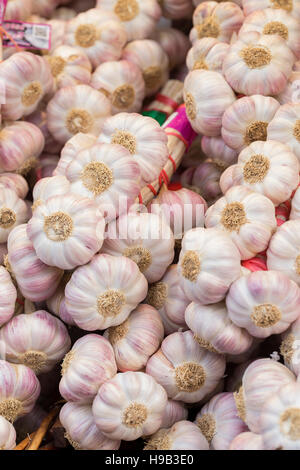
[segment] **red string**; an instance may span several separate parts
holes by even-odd
[[[24,302],[20,300],[17,298],[16,301],[19,305],[24,306]]]
[[[150,184],[148,184],[147,187],[151,190],[155,197],[157,194],[157,192],[154,187]]]
[[[165,170],[163,169],[160,174],[159,177],[159,184],[160,186],[164,183],[163,182],[168,186],[169,182],[169,178]]]
[[[179,104],[175,101],[169,97],[165,95],[159,94],[155,97],[155,101],[157,101],[167,105],[173,109],[174,111],[178,108]]]
[[[141,194],[140,192],[139,197],[138,195],[140,205],[143,205],[143,199]]]
[[[185,138],[184,140],[184,137],[180,134],[173,132],[168,132],[170,131],[166,132],[166,135],[170,136],[174,136],[183,142],[187,149],[189,146],[189,144]]]
[[[170,154],[169,157],[168,157],[171,162],[172,162],[173,166],[174,173],[175,171],[176,173],[177,165],[176,167],[176,163]]]

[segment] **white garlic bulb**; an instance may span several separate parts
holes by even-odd
[[[243,432],[234,438],[230,445],[229,450],[243,451],[244,450],[265,450],[263,444],[262,437],[261,435],[250,432]]]
[[[208,442],[196,425],[188,421],[179,421],[170,428],[168,429],[161,429],[151,436],[143,450],[209,450]]]
[[[29,188],[28,184],[26,180],[21,174],[11,173],[1,173],[0,176],[0,184],[10,189],[14,190],[20,199],[25,199],[29,190]]]
[[[300,376],[299,346],[300,336],[300,318],[298,318],[282,336],[282,342],[280,348],[280,352],[283,357],[285,365],[293,372],[294,372],[296,376]]]
[[[287,84],[283,91],[276,96],[276,98],[279,102],[282,105],[290,103],[298,103],[299,101],[299,91],[300,71],[298,70],[294,71],[293,71],[289,77]]]
[[[19,225],[27,222],[28,218],[28,212],[26,204],[23,200],[19,198],[16,192],[0,184],[0,243],[4,243],[7,242],[8,237],[12,230]]]
[[[292,203],[290,216],[290,220],[296,220],[300,218],[300,188],[298,188],[295,193],[292,199]]]
[[[228,51],[230,46],[226,42],[222,42],[212,37],[204,37],[196,41],[193,46],[188,53],[186,59],[187,66],[190,71],[200,69],[215,71],[221,73],[222,73],[223,63],[225,57]]]
[[[286,144],[297,157],[300,162],[300,104],[294,103],[290,103],[284,105],[279,108],[270,124],[268,128],[268,140],[276,140],[285,144]]]
[[[66,285],[69,281],[72,275],[72,271],[65,271],[58,286],[55,291],[53,295],[47,300],[46,304],[49,311],[57,316],[66,324],[71,326],[75,326],[75,322],[68,312],[66,305],[65,290]]]
[[[34,203],[32,207],[33,211],[39,204],[43,203],[52,197],[67,194],[70,190],[71,186],[67,178],[61,175],[56,176],[43,178],[38,181],[35,185],[33,191],[33,201]]]
[[[201,148],[203,153],[214,163],[222,169],[224,169],[233,164],[237,162],[238,154],[237,152],[226,145],[222,137],[211,137],[203,136],[201,140]]]
[[[74,160],[76,156],[80,151],[90,147],[94,145],[97,141],[97,137],[91,134],[79,133],[70,138],[64,146],[61,152],[59,161],[57,166],[53,173],[54,176],[59,175],[66,175],[66,170],[69,164]]]
[[[0,450],[13,450],[16,445],[16,432],[12,424],[4,418],[5,417],[0,416]]]
[[[15,308],[15,304],[17,297],[17,291],[13,283],[10,275],[6,269],[2,266],[0,266],[0,326],[6,323],[13,316]]]

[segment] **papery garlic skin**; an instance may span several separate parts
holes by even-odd
[[[169,76],[169,60],[167,54],[157,41],[147,39],[131,41],[124,49],[122,54],[122,58],[137,65],[141,69],[145,83],[146,96],[151,96],[157,92],[167,81]]]
[[[16,433],[15,429],[11,423],[4,418],[5,417],[0,416],[0,450],[13,450],[16,445]]]
[[[114,61],[106,62],[98,66],[92,75],[91,86],[105,94],[108,97],[112,104],[112,114],[116,114],[122,112],[138,112],[141,110],[145,94],[145,83],[140,68],[133,63],[125,60],[121,60],[119,61]]]
[[[169,28],[160,28],[152,34],[152,38],[158,42],[161,46],[168,56],[169,60],[169,67],[171,70],[185,62],[186,56],[189,50],[191,45],[189,40],[187,36],[181,31],[177,29],[173,28]]]
[[[148,305],[139,305],[130,315],[127,320],[118,326],[110,327],[103,335],[108,339],[112,345],[115,355],[117,366],[119,371],[138,371],[144,368],[150,356],[156,352],[160,345],[164,337],[164,330],[162,321],[159,314],[156,309]]]
[[[225,366],[225,360],[223,356],[211,352],[199,346],[191,331],[173,333],[166,337],[162,343],[161,349],[150,358],[146,367],[146,372],[154,377],[165,389],[169,398],[187,403],[197,403],[215,389],[224,374]]]
[[[273,133],[273,137],[269,137],[268,131],[270,123],[280,107],[279,103],[273,98],[260,95],[252,95],[254,96],[245,97],[238,100],[225,111],[222,121],[222,136],[226,144],[231,148],[240,153],[247,146],[256,141],[276,140],[280,141]]]
[[[243,432],[234,438],[230,445],[229,450],[241,451],[246,450],[244,451],[251,450],[265,450],[263,445],[262,436],[251,432]]]
[[[59,386],[59,390],[61,394],[67,401],[79,404],[91,404],[101,385],[113,377],[117,372],[117,368],[112,347],[108,341],[100,335],[93,334],[89,334],[77,340],[68,354],[66,355],[62,364],[62,377]]]
[[[118,257],[102,254],[94,257],[90,263],[76,270],[75,271],[66,287],[66,306],[67,310],[79,328],[89,331],[102,330],[111,326],[116,326],[121,324],[127,319],[129,315],[146,296],[147,292],[147,282],[135,263],[126,257]]]
[[[167,395],[163,387],[156,382],[150,375],[140,372],[126,372],[119,373],[113,378],[104,383],[100,388],[96,397],[93,403],[93,413],[96,424],[102,433],[112,439],[119,439],[127,441],[132,441],[138,439],[139,437],[152,434],[160,428],[167,402]]]
[[[221,191],[219,181],[222,174],[222,168],[217,164],[212,161],[207,160],[201,163],[196,167],[187,168],[182,174],[180,180],[181,184],[185,187],[190,189],[198,193],[205,198],[209,206],[215,202],[221,195]]]
[[[4,173],[0,174],[0,184],[10,189],[14,190],[20,199],[25,199],[26,196],[29,190],[29,187],[27,182],[23,176],[19,174],[13,173]]]
[[[283,357],[285,365],[297,376],[300,377],[299,347],[300,333],[300,318],[298,318],[282,336],[282,342],[280,348],[280,352]]]
[[[194,334],[196,341],[204,348],[210,351],[221,354],[228,354],[237,355],[247,351],[251,346],[253,339],[246,331],[233,324],[229,317],[225,304],[221,303],[207,306],[201,306],[193,301],[187,308],[185,312],[185,320],[188,326]]]
[[[212,37],[217,39],[220,41],[229,43],[233,33],[238,32],[244,20],[243,12],[239,6],[232,2],[222,2],[209,1],[200,3],[193,13],[193,21],[194,27],[191,31],[190,36],[191,41],[193,42],[204,37]]]
[[[277,227],[277,223],[275,215],[275,207],[271,200],[264,196],[248,189],[242,186],[234,186],[226,192],[225,196],[221,198],[212,206],[208,210],[205,217],[205,224],[207,228],[215,227],[224,231],[228,234],[238,249],[242,260],[246,260],[267,249],[270,240]]]
[[[238,250],[228,235],[217,229],[212,228],[208,229],[201,228],[197,228],[187,232],[183,238],[182,247],[179,259],[178,268],[182,286],[186,295],[191,301],[195,301],[205,305],[221,301],[225,296],[230,286],[240,275],[240,256]]]
[[[0,243],[5,243],[7,240],[9,235],[13,228],[25,222],[27,222],[28,218],[28,213],[26,203],[21,199],[17,196],[16,192],[0,184]]]
[[[111,104],[104,94],[99,92],[90,86],[82,84],[63,88],[58,91],[49,103],[47,107],[47,121],[50,132],[56,140],[64,144],[72,137],[80,132],[86,134],[92,134],[96,136],[100,133],[105,120],[111,113]]]
[[[233,283],[227,296],[226,303],[230,319],[238,326],[245,329],[253,336],[259,338],[265,338],[273,334],[278,334],[283,332],[299,317],[300,295],[300,290],[296,283],[288,278],[285,274],[275,271],[258,271],[242,277]]]
[[[226,145],[222,137],[211,137],[203,136],[201,140],[201,148],[203,153],[213,162],[221,168],[224,169],[233,164],[236,163],[238,156],[237,152]]]
[[[129,151],[140,167],[142,179],[146,184],[154,181],[159,175],[168,159],[167,137],[164,130],[160,126],[157,121],[149,117],[142,116],[135,113],[119,113],[119,114],[109,118],[104,123],[101,134],[98,139],[99,143],[121,144]]]
[[[236,98],[232,90],[221,74],[215,71],[199,70],[195,70],[189,73],[184,83],[184,98],[186,106],[186,110],[187,116],[195,132],[203,134],[210,137],[219,136],[221,132],[223,114],[229,106],[233,104]]]
[[[231,46],[223,64],[223,73],[230,86],[238,93],[246,95],[276,95],[282,92],[292,71],[294,60],[294,55],[287,45],[283,38],[277,35],[262,35],[257,32],[248,32],[240,35],[238,39]]]
[[[6,359],[12,363],[25,365],[30,368],[37,374],[48,372],[62,359],[70,348],[71,342],[67,329],[61,321],[47,312],[42,310],[29,314],[22,314],[17,316],[12,319],[4,326],[0,329],[0,340],[4,345]]]
[[[13,316],[15,308],[15,304],[17,297],[17,291],[7,270],[2,266],[0,266],[0,326],[6,323]]]
[[[280,104],[282,105],[290,103],[299,103],[299,99],[300,93],[299,95],[300,84],[299,86],[300,80],[300,71],[297,70],[292,72],[288,80],[288,82],[286,86],[282,92],[278,95],[276,97]]]
[[[195,422],[208,441],[212,450],[229,450],[230,444],[235,437],[242,432],[246,431],[247,427],[243,421],[238,416],[233,393],[223,393],[216,395],[205,405],[197,415]]]
[[[151,436],[143,450],[209,450],[208,442],[196,425],[188,421],[179,421],[170,428],[168,429],[161,429],[152,436]]]
[[[118,19],[113,13],[93,8],[77,15],[67,23],[66,32],[64,43],[70,46],[74,46],[80,48],[88,57],[93,67],[97,67],[100,63],[113,60],[118,60],[127,41],[127,35],[124,27]]]
[[[188,416],[188,411],[186,407],[185,407],[183,403],[175,400],[168,399],[163,418],[161,426],[164,429],[172,427],[173,425],[174,424],[180,421],[186,420]]]
[[[47,265],[69,270],[89,262],[94,255],[99,251],[103,243],[105,223],[102,215],[100,211],[92,200],[70,193],[60,196],[54,196],[36,207],[32,218],[27,225],[27,234],[33,245],[39,259]]]
[[[76,156],[80,151],[84,149],[89,148],[94,145],[97,141],[97,137],[91,134],[78,133],[68,140],[64,146],[61,152],[60,159],[56,168],[53,173],[53,175],[63,175],[65,176],[68,165],[74,160]]]
[[[65,436],[75,450],[118,450],[120,446],[120,441],[110,439],[105,437],[97,427],[94,420],[91,405],[68,402],[61,408],[59,419],[66,431],[66,435]]]
[[[0,360],[0,416],[2,416],[9,421],[13,422],[18,418],[30,412],[33,408],[40,393],[40,384],[33,371],[29,368],[23,365],[10,364],[10,363],[4,360]]]
[[[50,68],[43,58],[29,52],[21,52],[11,56],[11,57],[0,64],[0,73],[6,89],[5,103],[1,107],[2,118],[8,120],[17,120],[34,112],[37,108],[39,104],[46,95],[53,92],[53,79],[51,75]]]
[[[56,290],[63,273],[58,268],[47,266],[38,258],[32,243],[29,239],[27,233],[27,224],[22,224],[12,230],[8,239],[8,261],[12,272],[24,297],[32,301],[40,302],[52,296]]]
[[[156,214],[131,212],[131,213],[119,217],[115,225],[114,223],[108,227],[108,236],[103,245],[101,252],[117,257],[123,256],[127,257],[135,262],[149,283],[153,283],[160,280],[173,260],[174,256],[174,236],[169,226],[162,217]]]
[[[291,104],[286,104],[280,107],[275,115],[268,128],[268,140],[276,140],[285,144],[286,144],[297,157],[300,162],[300,104],[290,103]]]
[[[193,46],[188,53],[186,59],[187,66],[190,71],[195,70],[201,69],[214,71],[222,73],[223,63],[225,57],[230,47],[229,44],[220,41],[212,37],[204,37],[194,42]]]
[[[56,176],[43,178],[36,183],[33,190],[33,200],[34,204],[32,205],[33,210],[42,202],[46,201],[50,198],[54,196],[64,195],[69,192],[71,187],[70,183],[67,178],[61,175]],[[1,183],[1,177],[0,180]]]
[[[285,1],[277,0],[243,0],[243,8],[246,17],[255,11],[262,10],[267,9],[265,8],[279,9],[280,12],[284,11],[289,13],[296,18],[300,18],[300,6],[297,0],[289,0]]]
[[[6,7],[5,14],[5,20],[8,21],[10,20],[15,21],[26,21],[30,15],[32,11],[32,0],[9,0]],[[0,447],[1,449],[1,444]]]

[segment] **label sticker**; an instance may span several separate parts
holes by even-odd
[[[20,48],[33,49],[38,49],[49,50],[51,47],[51,25],[25,22],[11,21],[3,21],[3,27],[8,34],[15,42],[16,44],[14,44],[9,37],[3,36],[3,47],[13,47],[17,44]]]

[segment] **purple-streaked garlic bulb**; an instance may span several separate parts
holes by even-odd
[[[216,354],[201,347],[194,338],[194,334],[190,331],[174,333],[166,337],[162,342],[161,349],[152,356],[149,360],[146,367],[146,372],[154,377],[165,389],[169,398],[187,403],[197,403],[215,389],[223,376],[225,369],[225,358],[221,355]]]
[[[187,307],[185,314],[185,320],[187,325],[194,334],[194,337],[201,347],[215,353],[237,355],[244,353],[249,349],[253,341],[251,336],[243,329],[236,326],[230,319],[224,302],[218,304],[203,306],[193,302]]]
[[[140,169],[137,161],[130,153],[127,149],[120,145],[112,144],[99,143],[91,147],[80,151],[66,169],[66,177],[70,183],[70,191],[83,197],[89,198],[95,201],[105,216],[107,222],[114,220],[123,213],[127,213],[128,208],[133,204],[140,191]]]
[[[10,275],[6,269],[2,266],[0,266],[0,326],[6,323],[14,314],[15,307],[15,303],[17,298],[17,291],[13,283]]]
[[[241,185],[246,187],[269,198],[276,206],[288,200],[299,183],[299,162],[296,156],[287,145],[280,142],[270,140],[265,142],[261,141],[254,142],[243,150],[238,157],[238,163],[227,169],[221,177],[220,184],[223,191],[229,189],[228,185]],[[223,180],[226,176],[226,181],[224,185]]]
[[[280,348],[280,352],[283,357],[285,365],[293,372],[294,372],[296,376],[300,377],[300,362],[299,358],[300,334],[300,318],[298,318],[282,336],[282,342]]]
[[[193,21],[194,27],[191,31],[190,38],[193,43],[198,39],[201,39],[205,37],[210,37],[218,39],[220,41],[229,43],[234,32],[238,32],[244,20],[244,15],[240,7],[236,3],[225,1],[227,2],[205,1],[207,2],[200,3],[193,13]]]
[[[15,191],[4,186],[0,184],[0,243],[6,243],[10,233],[14,228],[23,223],[27,222],[28,218],[28,212],[26,203],[21,199],[18,196]]]
[[[90,147],[97,143],[97,137],[91,134],[78,133],[71,138],[64,146],[61,152],[59,161],[57,166],[52,175],[66,175],[66,170],[69,164],[74,160],[76,156],[80,151]]]
[[[223,62],[225,57],[228,52],[230,46],[227,43],[218,41],[218,40],[212,37],[204,37],[195,42],[187,55],[186,60],[187,66],[190,71],[195,70],[201,69],[214,71],[222,73]]]
[[[45,62],[43,58],[29,52],[20,52],[11,56],[0,64],[0,74],[6,90],[6,102],[1,107],[2,118],[8,120],[17,120],[34,112],[44,97],[53,92],[53,80],[49,65]]]
[[[159,175],[168,159],[167,137],[164,130],[160,126],[157,121],[149,117],[142,116],[135,113],[119,113],[119,114],[109,118],[105,122],[98,140],[101,143],[119,144],[123,146],[129,151],[140,167],[142,179],[146,184],[154,181]]]
[[[124,256],[134,261],[149,283],[153,283],[159,281],[163,276],[174,257],[174,236],[169,226],[164,219],[156,214],[144,213],[132,213],[124,215],[117,220],[116,224],[112,223],[108,228],[108,233],[109,237],[105,241],[101,251],[110,255],[117,257]]]
[[[292,199],[292,203],[290,216],[290,220],[296,220],[300,218],[300,188],[298,188],[295,193]]]
[[[37,159],[43,150],[45,143],[43,134],[37,126],[28,122],[18,121],[20,122],[10,122],[0,130],[0,172],[15,172],[26,175],[31,169],[35,167],[37,163]]]
[[[235,150],[239,153],[246,147],[256,141],[276,140],[280,140],[274,133],[272,137],[269,137],[269,124],[273,119],[280,106],[278,102],[273,98],[260,95],[254,95],[239,99],[225,111],[222,121],[222,136],[226,144],[231,148]]]
[[[250,273],[248,276],[243,276],[233,283],[225,301],[230,319],[238,326],[245,329],[253,336],[259,338],[266,338],[274,334],[278,334],[286,331],[289,327],[299,316],[300,300],[300,290],[296,283],[290,279],[283,273],[276,271],[258,271]]]
[[[37,302],[45,300],[53,295],[57,288],[63,273],[60,269],[46,265],[38,258],[32,243],[29,239],[27,233],[27,224],[22,224],[11,231],[8,240],[8,256],[9,268],[17,282],[18,286],[25,298]]]
[[[10,189],[15,191],[17,195],[20,199],[25,199],[26,196],[29,190],[28,184],[24,177],[22,175],[14,173],[1,173],[0,176],[0,184]]]
[[[222,169],[224,169],[233,164],[237,162],[238,154],[236,151],[227,146],[222,137],[211,137],[203,136],[201,142],[201,148],[203,153],[214,163]]]
[[[202,450],[209,450],[209,446],[207,440],[197,426],[193,422],[183,420],[176,423],[168,429],[161,429],[154,434],[148,439],[144,450]]]
[[[83,84],[63,88],[58,90],[48,105],[47,110],[47,121],[49,130],[55,139],[63,144],[67,142],[70,138],[79,133],[98,135],[101,131],[104,121],[111,113],[111,104],[106,96],[88,85]]]
[[[297,0],[243,0],[243,7],[245,16],[247,16],[258,10],[263,10],[271,8],[277,10],[278,8],[280,12],[286,12],[292,14],[295,18],[300,18],[300,6]]]
[[[235,102],[236,98],[232,89],[220,73],[203,69],[201,70],[195,70],[189,73],[184,83],[184,98],[186,106],[186,112],[189,120],[195,132],[203,134],[207,136],[214,137],[221,135],[222,119],[223,115],[227,108]]]
[[[80,48],[88,57],[94,68],[98,66],[100,63],[119,59],[122,53],[122,50],[126,43],[127,39],[127,35],[123,25],[113,13],[97,9],[91,9],[76,16],[67,23],[65,39],[65,44]]]
[[[153,34],[152,38],[158,42],[164,50],[168,56],[169,60],[169,65],[170,69],[174,69],[175,67],[179,66],[185,62],[186,56],[191,46],[188,37],[181,31],[177,29],[173,28],[169,28],[160,28]]]
[[[214,396],[201,410],[196,417],[195,423],[206,438],[209,443],[212,450],[228,450],[231,443],[234,438],[241,433],[247,430],[247,427],[238,415],[233,393],[222,393]]]
[[[277,223],[275,215],[275,207],[271,200],[261,194],[255,192],[250,190],[244,186],[234,186],[226,192],[225,196],[221,198],[212,206],[208,210],[205,217],[205,224],[207,228],[213,227],[221,230],[228,234],[238,249],[242,260],[247,260],[262,252],[267,249],[270,240],[277,227]]]
[[[241,270],[240,265],[240,255],[238,249],[228,235],[220,230],[215,228],[206,229],[202,228],[196,228],[186,233],[183,239],[181,251],[178,266],[181,283],[185,293],[190,300],[204,304],[211,304],[223,300],[232,283],[239,278]]]
[[[286,43],[298,59],[300,58],[300,34],[299,25],[300,27],[299,19],[294,18],[291,14],[281,9],[272,9],[268,8],[262,10],[256,11],[246,17],[239,33],[240,36],[246,33],[254,31],[266,35],[277,35],[286,41]]]
[[[276,98],[279,102],[281,105],[291,103],[299,103],[300,91],[300,70],[297,70],[292,72],[289,78],[286,86],[282,92],[276,96]]]
[[[53,12],[57,6],[59,2],[59,0],[32,0],[32,13],[39,15],[43,17],[50,17]]]
[[[192,16],[193,10],[192,0],[157,0],[162,9],[163,15],[165,18],[169,18],[174,20],[178,20],[184,18],[189,18]]]
[[[92,68],[89,60],[82,50],[66,45],[61,45],[53,50],[53,52],[49,55],[45,56],[45,58],[48,62],[50,66],[56,89],[81,84],[89,84],[91,79],[91,72]]]
[[[96,424],[103,434],[112,439],[131,441],[135,440],[142,436],[150,435],[154,433],[160,428],[167,402],[167,395],[163,387],[156,382],[153,377],[142,372],[130,372],[119,373],[113,378],[104,383],[100,388],[96,397],[93,403],[93,413]]]
[[[0,416],[2,416],[9,421],[13,422],[18,418],[30,412],[34,407],[35,403],[39,396],[40,392],[40,384],[34,372],[29,368],[23,365],[11,364],[4,360],[0,360]]]
[[[96,426],[92,411],[92,408],[90,404],[81,404],[68,402],[61,408],[59,419],[66,432],[65,436],[68,441],[75,450],[118,450],[120,446],[120,441],[110,439],[104,436],[97,426]]]
[[[47,124],[47,115],[46,110],[42,110],[38,109],[33,113],[29,116],[26,117],[26,121],[31,123],[38,127],[42,133],[44,137],[45,141],[44,152],[55,155],[59,154],[62,148],[62,144],[56,141],[50,133]]]
[[[294,103],[290,103],[284,105],[279,108],[273,119],[270,123],[268,129],[268,140],[276,140],[283,143],[287,145],[300,161],[300,104]]]
[[[104,334],[111,344],[114,351],[117,366],[119,371],[137,371],[141,370],[145,367],[148,360],[158,349],[164,337],[164,329],[162,321],[159,314],[156,309],[148,305],[144,304],[138,306],[122,324],[109,328]]]
[[[59,317],[65,324],[72,326],[76,326],[74,321],[68,312],[66,305],[65,290],[66,285],[69,281],[72,275],[72,271],[65,271],[65,272],[59,284],[54,293],[47,301],[47,307],[49,311]]]
[[[107,10],[113,12],[124,26],[127,33],[128,41],[131,41],[135,39],[143,39],[149,37],[155,28],[156,25],[161,16],[162,12],[158,2],[155,0],[97,0],[97,7],[101,10]]]
[[[167,82],[169,75],[169,61],[168,56],[160,44],[153,40],[147,39],[133,41],[127,44],[123,51],[122,58],[137,65],[141,69],[145,83],[146,96],[150,96],[154,94]]]
[[[33,191],[33,203],[32,210],[34,211],[40,204],[45,202],[52,197],[66,194],[71,191],[70,187],[71,187],[69,180],[65,176],[61,175],[56,175],[58,176],[53,176],[40,179],[35,185]]]
[[[15,21],[26,21],[30,15],[32,11],[32,0],[9,0],[6,7],[5,14],[5,20],[8,21],[10,20]]]
[[[90,263],[75,270],[71,278],[66,287],[65,293],[66,299],[66,307],[68,312],[79,328],[88,331],[102,330],[112,326],[118,326],[126,320],[129,315],[146,296],[148,287],[146,279],[141,273],[136,264],[131,260],[124,256],[120,257],[101,254],[94,257]]]
[[[117,114],[121,112],[139,112],[142,107],[143,101],[145,97],[145,83],[140,68],[133,63],[126,60],[122,60],[118,61],[114,61],[106,62],[98,66],[92,75],[91,86],[103,93],[108,97],[112,105],[112,114]]]
[[[186,407],[185,407],[183,403],[175,400],[168,399],[167,403],[163,417],[161,428],[169,428],[173,426],[173,424],[183,420],[186,420],[188,416],[188,411]]]
[[[72,348],[65,357],[62,366],[62,377],[59,386],[60,394],[68,401],[84,404],[91,403],[96,395],[101,385],[113,377],[117,372],[117,368],[113,349],[111,345],[106,339],[99,335],[93,334],[89,334],[76,341]]]
[[[243,432],[234,438],[229,447],[229,450],[239,451],[256,450],[265,450],[263,444],[262,437],[261,435],[250,432]]]
[[[223,64],[223,72],[228,83],[237,93],[241,93],[247,95],[253,95],[257,94],[266,95],[276,95],[282,92],[286,86],[289,77],[292,71],[294,60],[294,55],[287,45],[284,39],[278,35],[262,35],[255,31],[253,32],[243,33],[231,46]]]
[[[180,180],[181,184],[185,187],[196,192],[204,198],[207,202],[209,206],[215,202],[221,195],[221,191],[219,181],[222,174],[222,169],[218,163],[217,164],[212,161],[205,161],[201,163],[196,167],[191,167],[186,169],[182,174]]]
[[[0,450],[13,450],[16,445],[16,432],[14,426],[7,420],[4,417],[0,416]]]

